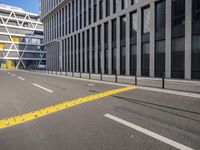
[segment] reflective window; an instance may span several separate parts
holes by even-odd
[[[195,79],[200,79],[200,35],[194,35],[192,38],[192,78]]]
[[[149,64],[150,60],[149,62],[149,56],[150,50],[149,43],[143,43],[142,46],[142,62],[141,60],[142,64],[142,69],[141,67],[142,71],[142,76],[149,76]]]
[[[194,0],[192,1],[193,5],[192,3],[193,7],[193,23],[200,22],[200,0]]]
[[[135,75],[136,73],[136,66],[137,62],[136,64],[137,60],[137,54],[136,56],[137,52],[137,46],[135,45],[131,45],[130,50],[130,73],[131,75]]]
[[[172,27],[183,24],[185,24],[185,0],[172,0]]]
[[[184,58],[185,44],[183,44],[185,40],[185,38],[184,37],[180,38],[172,39],[172,53],[171,58],[172,56],[171,61],[171,74],[173,78],[184,78],[184,60],[185,60]]]
[[[109,16],[110,14],[110,0],[106,0],[106,16]]]
[[[165,70],[165,40],[161,40],[163,41],[156,41],[155,57],[155,73],[156,77],[162,77],[163,74]]]
[[[156,25],[155,29],[156,27],[156,32],[165,31],[165,20],[166,18],[165,11],[166,13],[165,8],[165,0],[163,0],[157,3],[156,4],[156,14],[155,12],[156,17],[156,21],[155,25],[156,23],[155,27]]]
[[[142,15],[142,32],[143,34],[151,32],[150,31],[150,11],[149,7],[144,9],[143,8]]]
[[[122,16],[120,19],[120,74],[125,75],[126,71],[126,16]]]

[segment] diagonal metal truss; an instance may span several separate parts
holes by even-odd
[[[2,51],[3,57],[3,59],[8,60],[6,59],[11,59],[13,58],[8,57],[10,53],[11,52],[15,51],[18,57],[14,58],[12,59],[18,60],[19,60],[16,67],[17,69],[21,63],[25,69],[26,67],[23,61],[24,57],[24,54],[27,52],[31,52],[27,49],[29,45],[35,45],[31,43],[31,41],[34,37],[35,38],[34,34],[37,30],[38,24],[41,24],[39,17],[36,21],[31,20],[31,17],[29,13],[27,13],[25,14],[23,20],[22,18],[18,18],[14,11],[10,11],[9,14],[10,12],[9,16],[4,16],[0,15],[0,19],[2,23],[1,22],[0,26],[5,28],[6,32],[5,35],[7,35],[10,39],[10,44],[9,49],[3,50],[5,49],[0,50],[0,54]],[[29,27],[31,34],[27,36],[28,35],[23,35],[23,37],[27,37],[28,38],[28,42],[22,44],[26,46],[24,46],[24,49],[17,49],[17,48],[16,44],[20,44],[20,42],[18,43],[13,40],[13,36],[11,35],[14,35],[14,37],[18,37],[19,34],[11,33],[9,32],[10,25],[8,24],[10,20],[12,20],[16,21],[17,25],[18,26],[14,26],[11,28],[16,28],[23,29],[26,27],[23,27],[24,23],[26,22],[31,24],[31,28]],[[39,58],[36,59],[32,58],[32,60],[39,60],[39,64],[46,58],[44,58],[46,51],[46,49],[43,50],[41,49],[36,52],[39,53]],[[21,50],[22,54],[20,55],[19,51],[20,52]],[[1,57],[0,59],[2,59]]]

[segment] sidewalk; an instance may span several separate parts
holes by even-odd
[[[101,80],[102,77],[102,81],[115,82],[125,84],[135,85],[136,81],[137,82],[137,86],[151,87],[158,88],[162,88],[163,86],[163,82],[162,78],[157,78],[143,77],[139,77],[135,78],[135,76],[117,76],[117,77],[114,75],[105,75],[95,74],[81,73],[75,73],[69,72],[68,71],[67,76],[72,77],[87,79],[96,80]],[[196,93],[200,94],[200,81],[190,80],[171,79],[164,79],[164,88],[168,90],[174,90],[188,92]],[[48,74],[55,74],[59,75],[66,76],[66,72],[44,71],[39,70],[35,71],[35,69],[34,72],[44,73]],[[33,71],[33,70],[31,70],[29,71]]]

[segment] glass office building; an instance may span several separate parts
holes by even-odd
[[[134,75],[152,77],[160,77],[164,75],[168,78],[195,79],[200,79],[200,0],[41,0],[41,15],[44,26],[44,42],[47,49],[47,67],[51,70],[59,70],[71,72],[100,73],[107,74],[130,75]]]
[[[45,66],[46,62],[46,52],[43,45],[43,25],[40,20],[40,15],[28,12],[27,12],[21,8],[16,7],[3,4],[0,4],[0,68],[2,69],[21,68],[35,68],[42,65]]]

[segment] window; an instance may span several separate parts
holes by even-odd
[[[102,72],[101,67],[101,26],[98,26],[98,73],[101,73]]]
[[[126,16],[122,16],[120,19],[120,74],[125,75],[126,71]]]
[[[94,17],[93,15],[94,18],[93,19],[95,23],[97,20],[97,0],[94,0],[94,14],[93,12]]]
[[[99,11],[99,15],[100,19],[99,17],[100,21],[103,17],[103,0],[100,0],[100,4],[99,8],[100,6]]]
[[[90,30],[87,30],[87,69],[89,73],[91,72],[90,67]]]
[[[81,71],[85,72],[85,34],[83,31],[82,36],[82,64],[83,66],[82,65],[83,70]]]
[[[200,79],[200,35],[194,35],[192,38],[192,78],[195,79]]]
[[[176,27],[174,26],[185,24],[185,0],[172,0],[172,27]]]
[[[115,74],[116,72],[116,31],[117,33],[116,26],[116,19],[112,20],[112,34],[111,32],[112,36],[112,74]]]
[[[198,0],[192,0],[193,5],[192,3],[193,9],[193,23],[195,23],[200,22],[200,1]]]
[[[95,73],[95,28],[92,28],[92,73]]]
[[[137,51],[137,46],[135,45],[131,45],[130,50],[130,73],[131,75],[135,75],[136,73],[136,63],[137,65],[136,61],[137,63],[136,59],[137,61],[137,55],[136,57]]]
[[[105,39],[104,43],[105,43],[104,47],[105,45],[104,50],[105,50],[104,53],[104,64],[105,72],[103,73],[108,74],[108,35],[109,37],[108,33],[109,35],[108,28],[108,23],[105,23],[104,36],[104,41]]]
[[[110,0],[106,0],[106,17],[110,15]]]
[[[116,1],[118,0],[113,0],[113,13],[116,13]]]
[[[162,77],[162,76],[165,71],[165,40],[161,40],[163,41],[156,41],[155,57],[155,76],[158,77]]]
[[[136,73],[136,64],[137,60],[136,62],[137,57],[136,59],[137,55],[136,57],[137,51],[137,14],[138,13],[134,12],[129,15],[131,15],[130,26],[130,41],[131,39],[130,44],[130,73],[131,75],[135,75]]]
[[[155,50],[155,76],[158,77],[162,77],[164,72],[165,72],[165,23],[166,25],[165,20],[166,17],[165,12],[165,0],[164,0],[157,2],[155,8],[156,6],[155,27],[156,33]]]
[[[165,33],[165,21],[166,17],[165,12],[166,12],[165,9],[165,0],[163,0],[161,1],[156,3],[156,11],[155,9],[156,13],[155,11],[156,18],[155,29],[156,27],[156,32],[159,32],[164,31]]]
[[[185,60],[184,58],[185,44],[183,44],[185,40],[185,39],[183,36],[182,38],[178,38],[172,39],[172,54],[171,63],[172,67],[171,74],[173,78],[184,78],[184,64]]]
[[[144,9],[143,8],[142,15],[142,33],[145,34],[150,32],[150,11],[149,7]]]
[[[149,61],[150,63],[149,58],[149,54],[150,50],[149,43],[143,43],[142,46],[142,76],[149,76]]]

